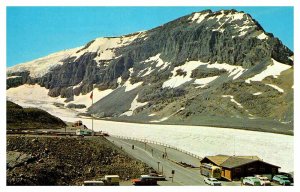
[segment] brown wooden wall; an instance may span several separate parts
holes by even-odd
[[[255,162],[230,169],[231,171],[231,179],[229,180],[239,179],[242,177],[252,176],[262,174],[269,174],[274,175],[278,173],[278,168],[274,166],[265,163],[263,162],[257,161]]]

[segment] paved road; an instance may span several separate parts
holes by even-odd
[[[157,171],[163,173],[169,181],[167,182],[159,182],[160,185],[206,185],[203,180],[205,179],[199,172],[199,160],[193,157],[173,149],[166,148],[169,159],[163,158],[162,155],[165,151],[165,147],[159,145],[151,144],[146,143],[146,145],[142,142],[122,139],[114,137],[107,137],[108,140],[112,142],[119,147],[123,146],[122,147],[123,150],[133,157],[142,161],[152,167]],[[186,168],[175,163],[175,161],[179,162],[180,161],[197,166],[197,168]],[[238,183],[226,182],[222,182],[223,185],[239,185]],[[173,184],[171,181],[172,173],[171,175],[172,170],[175,170],[174,178],[173,179]],[[134,145],[134,149],[132,149],[132,145]],[[151,153],[153,149],[153,154]]]

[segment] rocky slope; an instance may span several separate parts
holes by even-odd
[[[148,167],[144,164],[130,158],[115,146],[110,143],[105,139],[100,137],[94,138],[79,138],[23,137],[7,136],[7,185],[82,185],[84,180],[100,180],[100,178],[107,174],[118,174],[122,180],[128,178],[133,178],[137,177],[141,174],[148,173]]]
[[[214,12],[207,10],[185,16],[148,31],[117,37],[98,38],[81,47],[63,51],[30,62],[17,65],[8,69],[7,88],[17,87],[23,84],[37,84],[49,90],[48,95],[52,97],[63,98],[66,105],[70,103],[85,104],[78,98],[89,94],[93,90],[100,95],[93,106],[87,106],[87,112],[97,117],[106,117],[118,120],[160,123],[178,123],[198,125],[208,125],[247,128],[249,129],[293,134],[293,52],[284,45],[280,40],[264,30],[249,14],[232,10],[225,10]]]
[[[6,104],[7,108],[7,129],[57,129],[66,127],[66,124],[60,119],[51,115],[45,111],[35,108],[24,108],[12,102],[8,101],[7,102]]]

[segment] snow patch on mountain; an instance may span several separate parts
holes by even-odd
[[[24,84],[18,87],[11,88],[6,91],[7,98],[16,98],[22,100],[34,101],[38,102],[42,101],[53,102],[57,102],[61,101],[62,103],[62,99],[57,98],[48,96],[48,92],[49,90],[44,87],[39,86],[41,85],[36,84],[32,85]]]
[[[157,123],[162,122],[167,120],[171,117],[175,115],[185,109],[185,107],[183,107],[181,108],[175,112],[170,115],[166,117],[164,117],[158,120],[153,120],[149,122],[153,123]]]
[[[196,13],[191,17],[188,19],[191,20],[193,22],[195,22],[199,24],[200,23],[204,20],[207,15],[209,15],[209,13],[198,13],[200,12]]]
[[[119,116],[125,116],[123,115],[128,116],[132,116],[134,111],[134,110],[138,108],[146,105],[147,104],[149,103],[147,102],[141,103],[137,101],[138,97],[138,95],[137,95],[132,102],[131,105],[130,109]]]
[[[98,64],[100,60],[101,61],[110,60],[115,58],[115,49],[121,47],[126,46],[130,44],[135,40],[138,38],[145,37],[145,32],[140,32],[135,34],[126,36],[116,37],[106,37],[96,38],[93,42],[92,40],[91,44],[86,46],[85,49],[79,51],[72,55],[73,56],[77,59],[81,56],[87,52],[93,52],[97,53],[97,55],[94,59]]]
[[[124,84],[123,86],[127,87],[125,88],[125,92],[131,91],[131,90],[135,89],[141,85],[142,85],[143,82],[139,82],[132,84],[131,85],[130,80],[127,80]]]
[[[198,61],[189,61],[184,64],[180,66],[174,68],[172,72],[170,73],[174,74],[168,80],[163,83],[162,87],[164,88],[171,87],[169,88],[174,88],[179,86],[183,84],[192,80],[191,75],[192,71],[201,65],[205,65],[206,64]],[[178,70],[182,70],[183,71],[187,73],[184,75],[178,75],[177,72]]]
[[[30,72],[30,77],[36,78],[41,77],[47,73],[52,69],[57,66],[61,65],[64,63],[62,61],[70,57],[80,49],[82,47],[77,48],[65,50],[51,54],[47,56],[28,62],[19,64],[14,66],[7,69],[7,73],[19,72],[28,71]]]
[[[252,81],[261,81],[265,78],[269,76],[273,76],[275,78],[281,74],[281,72],[282,72],[286,70],[291,68],[291,66],[284,64],[281,63],[276,61],[277,60],[272,59],[273,64],[267,66],[267,68],[263,71],[261,73],[257,74],[254,76],[245,80],[246,83],[250,83]]]
[[[276,85],[270,84],[265,84],[273,88],[282,93],[284,92],[284,90]]]
[[[5,79],[12,79],[21,77],[23,76],[10,76]]]
[[[220,76],[211,76],[213,77],[209,77],[197,79],[194,81],[194,84],[201,85],[197,87],[196,88],[202,87],[200,88],[202,88],[209,84],[211,82],[218,78]]]
[[[152,63],[152,62],[156,63],[156,68],[161,68],[158,70],[162,70],[169,66],[170,63],[168,62],[164,62],[160,57],[161,53],[159,53],[156,55],[148,58],[148,59],[143,62],[144,63]]]
[[[209,64],[208,63],[207,68],[215,68],[221,70],[225,70],[229,72],[229,77],[233,76],[233,78],[234,80],[241,76],[241,75],[247,70],[240,66],[235,66],[228,64],[224,63],[220,64],[219,63],[215,63],[213,64]]]
[[[262,94],[262,92],[255,92],[257,93],[254,93],[252,94],[256,96]]]
[[[236,101],[232,95],[222,95],[222,97],[226,98],[230,98],[230,101],[236,104],[239,108],[243,108],[243,107],[240,103]]]
[[[257,38],[263,40],[264,39],[268,39],[268,37],[263,31],[261,34],[257,36]]]
[[[68,103],[78,104],[82,104],[86,106],[86,109],[85,107],[84,111],[92,105],[92,98],[91,100],[90,96],[93,91],[93,101],[94,103],[100,100],[108,95],[114,91],[113,89],[109,89],[103,90],[102,91],[97,88],[94,88],[94,90],[88,93],[83,95],[82,93],[77,96],[74,96],[74,100]]]
[[[46,102],[49,104],[58,103],[67,104],[64,102],[67,98],[55,97],[50,97],[48,94],[49,90],[37,84],[31,85],[25,84],[18,87],[11,88],[7,90],[7,98],[10,100],[14,101],[14,99],[27,101],[32,102]],[[89,107],[92,105],[92,101],[90,98],[92,91],[84,95],[82,94],[81,94],[77,96],[74,96],[74,100],[69,102],[69,103],[76,104],[82,104],[86,106],[86,108],[82,109],[75,109],[78,111],[84,111]],[[93,99],[95,103],[110,94],[114,90],[110,89],[109,89],[101,91],[96,88],[93,91]]]
[[[141,77],[147,76],[148,75],[152,73],[155,69],[151,67],[149,68],[144,69],[147,70],[146,73],[144,73]]]
[[[229,64],[223,63],[222,64],[216,63],[211,64],[207,63],[204,63],[200,61],[187,61],[186,63],[180,66],[174,68],[172,72],[171,71],[172,75],[168,80],[163,83],[162,87],[164,88],[168,87],[170,88],[174,88],[179,86],[185,83],[192,81],[193,79],[190,77],[193,70],[200,66],[205,66],[208,68],[212,68],[221,70],[225,70],[229,73],[229,77],[233,77],[233,79],[237,79],[239,77],[247,70],[240,66],[234,66]],[[196,84],[200,84],[201,81],[212,81],[218,77],[212,77],[210,78],[205,78],[201,80],[195,80]],[[176,71],[181,70],[187,74],[184,75],[178,75]]]
[[[73,89],[75,89],[81,86],[82,84],[82,80],[81,82],[74,86],[73,85]]]
[[[123,87],[125,87],[125,92],[131,91],[131,90],[135,89],[141,85],[142,85],[143,82],[139,82],[132,84],[131,84],[130,80],[131,82],[131,77],[133,73],[133,68],[130,68],[129,71],[130,72],[129,77],[126,81],[122,86]],[[121,82],[121,78],[119,77],[117,81],[118,81],[120,85]]]

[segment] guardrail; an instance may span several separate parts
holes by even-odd
[[[185,150],[179,148],[171,145],[159,142],[146,139],[141,139],[133,137],[128,137],[116,135],[111,135],[110,133],[110,137],[111,136],[122,139],[138,141],[140,142],[154,144],[159,145],[172,149],[176,150],[191,156],[200,160],[203,159],[203,158],[197,155]]]

